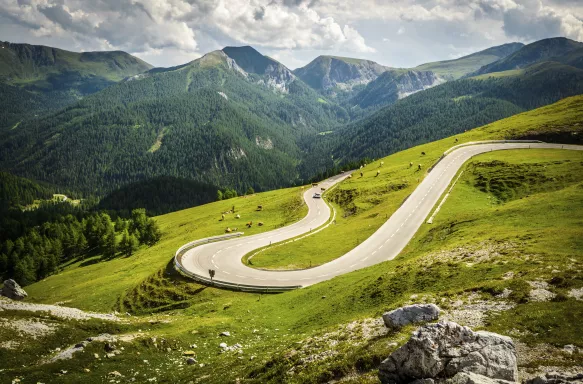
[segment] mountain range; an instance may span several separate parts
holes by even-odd
[[[7,107],[0,114],[0,168],[16,174],[95,195],[102,195],[126,184],[160,176],[172,176],[244,191],[249,187],[265,190],[304,182],[315,175],[365,157],[380,157],[404,148],[444,137],[573,95],[583,93],[583,44],[563,38],[542,40],[528,45],[513,43],[491,48],[458,59],[425,64],[412,68],[392,68],[367,60],[322,55],[304,67],[293,70],[250,47],[227,47],[180,66],[169,68],[156,68],[124,52],[74,53],[47,47],[5,43],[0,50],[0,104]]]

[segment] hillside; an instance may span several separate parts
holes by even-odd
[[[129,184],[111,192],[102,199],[99,203],[98,208],[105,210],[112,210],[126,217],[128,217],[133,209],[141,208],[145,208],[148,214],[154,216],[184,209],[211,202],[217,200],[217,195],[218,187],[186,179],[166,176],[161,176],[154,178],[145,180]]]
[[[312,143],[313,153],[323,153],[326,148],[331,148],[336,164],[365,157],[378,158],[400,150],[471,129],[481,125],[553,102],[569,96],[583,93],[583,71],[577,68],[556,63],[551,63],[509,76],[468,79],[449,82],[415,94],[399,101],[395,104],[381,109],[372,116],[350,124],[331,134],[321,137]],[[317,164],[320,170],[335,165],[328,159],[320,158],[311,158],[311,165]]]
[[[81,96],[93,93],[125,78],[152,69],[151,65],[133,56],[121,51],[101,52],[72,52],[52,47],[4,42],[0,42],[0,82],[22,87],[28,90],[43,92],[59,91],[68,92]]]
[[[346,102],[352,107],[357,106],[361,109],[365,110],[369,108],[379,107],[393,104],[397,101],[410,95],[443,83],[445,80],[434,73],[430,71],[400,70],[388,70],[372,81],[368,83],[364,89]]]
[[[573,213],[583,210],[581,153],[557,150],[522,150],[487,153],[471,160],[433,224],[425,224],[398,259],[363,269],[311,287],[278,295],[261,295],[220,290],[191,282],[173,272],[169,260],[176,247],[190,240],[222,232],[225,223],[217,223],[217,215],[231,206],[230,202],[218,202],[156,218],[164,233],[161,242],[152,248],[142,248],[132,257],[97,263],[74,263],[59,274],[27,287],[31,301],[50,303],[66,300],[68,305],[90,310],[132,312],[133,316],[116,315],[124,321],[85,320],[71,321],[13,310],[2,312],[10,325],[0,331],[4,341],[26,340],[26,343],[10,344],[12,349],[0,348],[3,375],[45,382],[55,377],[72,382],[98,382],[121,375],[146,380],[177,382],[196,380],[212,383],[243,381],[254,383],[316,383],[337,380],[358,383],[376,383],[378,363],[408,339],[414,327],[388,332],[379,320],[382,313],[411,302],[433,302],[444,310],[440,317],[477,329],[497,332],[512,337],[517,346],[520,380],[557,367],[576,370],[583,362],[579,353],[570,354],[562,348],[569,343],[582,348],[579,320],[583,307],[578,297],[583,281],[574,271],[582,267],[580,216]],[[381,176],[374,177],[379,161],[364,168],[367,176],[341,184],[342,190],[359,192],[352,201],[359,209],[338,224],[310,238],[331,239],[340,246],[351,247],[383,220],[383,215],[394,211],[423,175],[408,168],[409,161],[423,162],[425,170],[448,148],[456,143],[562,132],[581,134],[583,97],[578,96],[437,142],[413,148],[385,158]],[[235,204],[245,218],[257,220],[262,213],[253,210],[259,199],[268,210],[269,226],[286,222],[276,218],[299,193],[299,189],[268,192]],[[39,368],[38,361],[56,354],[55,348],[65,348],[105,332],[114,335],[116,342],[95,339],[70,359],[54,361]],[[18,339],[12,325],[35,321],[48,326],[47,333]],[[106,359],[104,350],[106,342],[118,351]],[[194,356],[197,364],[185,365],[188,356]],[[348,220],[357,220],[358,233]],[[230,350],[218,346],[225,342]],[[387,188],[404,184],[405,188]]]
[[[431,71],[449,80],[455,80],[475,71],[488,64],[495,62],[512,54],[524,46],[522,43],[511,43],[493,47],[457,59],[427,63],[418,66],[413,69],[423,71]]]
[[[17,129],[0,134],[0,165],[18,174],[93,193],[105,193],[128,183],[162,175],[186,178],[215,185],[232,187],[244,193],[250,185],[257,191],[291,185],[300,177],[295,168],[300,158],[299,138],[330,129],[348,118],[346,112],[335,104],[325,102],[321,96],[297,79],[286,83],[286,92],[279,92],[253,73],[249,74],[222,51],[214,51],[186,65],[164,69],[156,69],[129,78],[45,118],[21,123]]]
[[[368,60],[330,56],[319,56],[304,67],[294,70],[294,74],[311,87],[327,95],[334,97],[344,98],[352,94],[360,88],[376,78],[390,68]]]
[[[261,54],[253,48],[248,46],[243,47],[225,47],[222,51],[235,61],[245,72],[258,75],[260,79],[259,82],[282,92],[289,92],[289,85],[296,79],[292,72],[282,64],[268,57]],[[296,82],[296,86],[301,86],[299,82]]]
[[[500,60],[484,66],[470,75],[477,75],[489,73],[499,72],[524,68],[536,63],[547,61],[553,61],[558,57],[568,55],[572,52],[578,50],[580,55],[583,43],[564,38],[552,38],[545,39],[526,45],[515,52],[507,56]]]
[[[23,120],[28,120],[57,110],[76,101],[82,97],[96,92],[127,77],[149,70],[153,66],[122,51],[104,52],[71,52],[52,47],[4,42],[0,41],[0,130],[9,129]]]

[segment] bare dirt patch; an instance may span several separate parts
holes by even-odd
[[[24,302],[19,302],[7,299],[0,298],[0,310],[12,310],[21,311],[42,312],[46,312],[53,316],[65,319],[69,319],[86,320],[94,318],[98,319],[114,321],[119,321],[120,319],[114,314],[108,314],[87,312],[74,308],[55,305],[39,304]]]

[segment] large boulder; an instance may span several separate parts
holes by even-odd
[[[382,317],[384,322],[387,327],[396,329],[408,325],[408,324],[424,322],[436,320],[439,316],[440,308],[433,304],[415,304],[413,305],[405,306],[386,313]]]
[[[401,384],[409,383],[419,379],[431,379],[435,378],[446,379],[455,377],[460,371],[484,376],[492,379],[516,382],[518,376],[515,346],[509,337],[487,332],[474,332],[470,329],[452,322],[442,322],[444,323],[429,324],[421,327],[415,332],[407,343],[395,351],[386,359],[382,362],[379,368],[379,377],[382,383]]]
[[[18,283],[11,279],[9,279],[4,281],[3,287],[0,293],[1,295],[9,298],[15,300],[22,300],[27,297],[27,293],[20,287]]]

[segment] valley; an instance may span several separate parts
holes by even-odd
[[[403,68],[376,63],[372,50],[361,58],[317,52],[292,71],[287,57],[231,39],[226,47],[201,52],[195,60],[158,68],[137,57],[157,58],[118,51],[74,52],[46,46],[0,42],[0,284],[0,383],[203,383],[580,384],[583,371],[583,215],[583,43],[562,36],[492,46],[486,49]],[[267,16],[264,9],[250,17],[257,22]]]

